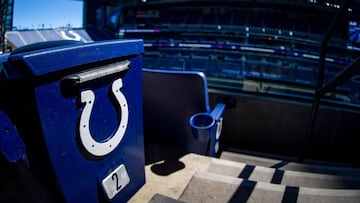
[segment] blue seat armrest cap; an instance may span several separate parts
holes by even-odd
[[[211,112],[210,114],[214,119],[214,120],[218,121],[222,116],[225,109],[226,105],[222,103],[218,103],[215,107]]]

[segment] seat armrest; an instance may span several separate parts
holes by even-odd
[[[226,106],[224,105],[226,104],[220,103],[219,102],[211,112],[210,114],[214,119],[214,120],[218,121],[222,116],[224,112]]]
[[[218,103],[213,110],[209,113],[199,113],[195,114],[190,118],[189,122],[192,129],[194,139],[203,142],[208,142],[208,146],[207,153],[210,156],[215,156],[218,150],[219,146],[219,140],[222,128],[222,118],[226,105],[222,103]]]

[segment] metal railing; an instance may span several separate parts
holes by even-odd
[[[331,80],[324,85],[323,82],[324,78],[326,57],[327,46],[328,42],[335,31],[340,22],[345,15],[347,11],[350,4],[351,0],[345,0],[340,8],[338,13],[335,17],[330,26],[329,29],[323,38],[321,45],[319,68],[319,72],[318,77],[314,99],[312,106],[310,117],[308,122],[307,129],[303,145],[298,158],[298,162],[303,162],[307,151],[310,144],[312,140],[314,129],[317,117],[321,98],[328,92],[332,90],[360,72],[360,57],[356,59],[356,61],[350,65]]]

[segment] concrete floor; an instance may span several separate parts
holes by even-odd
[[[194,203],[211,202],[253,202],[257,203],[268,202],[280,203],[281,202],[297,202],[306,203],[331,202],[335,203],[342,202],[347,203],[351,202],[358,203],[360,199],[360,191],[359,187],[360,183],[359,170],[353,168],[341,167],[333,167],[318,165],[305,164],[301,165],[298,164],[291,169],[301,169],[300,171],[280,170],[264,167],[257,157],[252,157],[248,160],[254,161],[256,158],[257,164],[253,165],[250,176],[243,176],[244,172],[248,173],[251,165],[244,164],[248,161],[241,154],[237,158],[242,157],[242,161],[234,162],[228,160],[209,157],[191,153],[184,153],[168,148],[167,148],[152,145],[145,147],[146,161],[145,169],[146,183],[128,202],[133,203],[173,203],[190,202]],[[339,175],[333,175],[318,173],[305,172],[301,171],[305,165],[308,169],[314,167],[330,170],[337,169]],[[283,181],[273,181],[275,177],[280,178],[280,174]],[[265,165],[270,161],[275,161],[277,160],[265,159]],[[275,173],[276,170],[283,173]],[[292,180],[286,180],[291,176]],[[269,178],[264,177],[270,174]]]
[[[154,162],[148,163],[145,167],[146,184],[129,200],[129,203],[145,203],[150,201],[156,194],[160,194],[174,199],[179,199],[188,184],[193,176],[197,171],[206,171],[210,164],[212,158],[196,154],[191,153],[187,154],[182,154],[172,150],[165,151],[155,148],[151,148],[151,154],[153,154],[152,158],[158,158],[151,161]],[[158,160],[162,157],[164,157],[163,160]]]

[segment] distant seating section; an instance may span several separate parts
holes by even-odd
[[[205,8],[201,6],[179,7],[169,5],[163,9],[160,5],[156,7],[124,7],[120,33],[126,38],[139,38],[144,39],[145,48],[144,57],[144,67],[149,68],[171,70],[202,71],[213,81],[222,81],[215,84],[226,82],[236,89],[243,89],[240,84],[248,80],[261,81],[282,84],[301,85],[293,91],[286,89],[286,85],[280,88],[268,88],[268,92],[280,91],[280,93],[302,94],[311,92],[317,83],[319,63],[320,43],[332,20],[320,12],[308,14],[301,11],[286,11],[276,8],[256,8],[256,12],[251,8],[217,7],[213,8],[209,6]],[[348,42],[346,34],[339,33],[329,43],[326,59],[325,84],[342,71],[350,64],[355,61],[360,52],[346,49]],[[342,94],[343,102],[360,104],[357,96],[349,95],[360,95],[360,89],[354,89],[357,85],[350,81],[338,87],[335,94]],[[137,15],[137,9],[141,14],[149,12],[149,16]],[[154,9],[158,15],[150,16]]]

